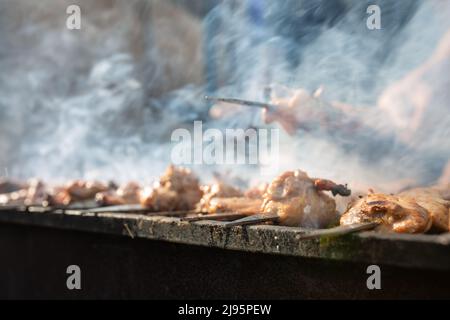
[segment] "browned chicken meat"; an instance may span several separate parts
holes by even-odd
[[[58,206],[67,206],[74,203],[95,200],[98,193],[106,192],[111,191],[112,185],[104,184],[100,182],[96,181],[75,180],[70,182],[64,186],[58,186],[54,187],[48,192],[46,200],[43,205]]]
[[[321,190],[328,190],[333,191],[337,194],[341,192],[343,195],[347,195],[351,192],[344,186],[335,184],[330,181],[310,178],[305,172],[298,170],[286,172],[274,179],[268,188],[264,196],[264,202],[262,206],[262,212],[277,215],[279,224],[289,226],[301,226],[311,228],[324,228],[338,221],[335,201]]]
[[[261,207],[262,199],[246,197],[242,191],[221,181],[215,184],[203,186],[202,189],[204,194],[197,207],[198,211],[212,214],[221,213],[237,213],[247,215],[258,213]]]
[[[212,214],[215,213],[238,213],[246,215],[250,215],[261,212],[261,207],[263,200],[259,199],[244,197],[233,197],[223,198],[218,197],[211,199],[206,210],[207,212]]]
[[[421,188],[409,190],[395,195],[391,195],[372,193],[350,204],[348,210],[341,216],[340,225],[346,225],[363,222],[376,222],[381,223],[377,230],[382,231],[402,233],[423,233],[428,231],[432,228],[438,231],[449,231],[449,220],[450,200],[448,197],[448,190],[444,188],[431,187],[433,188]]]
[[[48,194],[44,203],[44,205],[49,206],[67,206],[72,203],[72,198],[70,194],[68,192],[66,187],[57,186],[59,187],[54,187]]]
[[[232,186],[222,182],[219,182],[214,184],[202,186],[203,195],[197,207],[199,211],[210,212],[211,200],[217,198],[221,198],[242,197],[243,193],[238,189]]]
[[[97,193],[95,197],[95,202],[100,206],[108,206],[125,205],[126,203],[123,198],[117,195],[116,191],[105,191],[103,192]]]
[[[123,198],[126,203],[129,204],[134,204],[139,203],[140,199],[140,195],[141,187],[137,182],[129,182],[124,185],[120,186],[117,190],[117,195],[122,198]]]
[[[245,197],[255,199],[262,199],[269,185],[268,183],[261,183],[263,184],[259,184],[248,189],[245,193]]]
[[[190,210],[194,209],[201,198],[203,193],[201,189],[197,178],[189,169],[177,167],[170,165],[167,169],[163,176],[156,182],[152,188],[145,188],[141,194],[140,201],[142,206],[149,208],[155,211],[173,211]]]
[[[432,188],[419,188],[406,191],[399,194],[399,197],[408,198],[415,201],[420,206],[427,210],[432,221],[432,228],[438,231],[449,231],[450,220],[450,188],[430,187]]]
[[[343,214],[340,220],[340,225],[348,225],[366,222],[377,222],[381,224],[378,230],[389,231],[394,231],[400,233],[422,233],[428,231],[431,226],[431,220],[428,212],[414,201],[410,199],[391,195],[383,194],[373,193],[362,198],[351,204],[349,209]]]
[[[97,181],[92,181],[76,180],[71,182],[66,186],[66,190],[74,202],[75,201],[94,199],[97,193],[107,191],[110,187],[107,185]]]
[[[138,183],[134,182],[130,182],[121,186],[116,190],[112,190],[101,192],[96,194],[96,201],[99,205],[106,206],[120,205],[131,204],[140,204],[140,191],[141,189]]]
[[[47,199],[47,193],[44,184],[40,181],[34,179],[29,181],[26,188],[20,190],[0,195],[0,205],[39,205]]]

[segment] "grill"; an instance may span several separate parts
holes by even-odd
[[[10,264],[1,268],[12,268],[15,281],[27,277],[24,266],[7,254],[13,250],[22,250],[26,261],[31,262],[45,274],[59,265],[80,263],[87,273],[93,272],[96,284],[102,283],[104,277],[124,277],[141,278],[150,286],[145,290],[129,281],[121,287],[125,292],[110,287],[107,292],[100,293],[93,288],[83,293],[88,297],[108,296],[117,297],[123,294],[127,297],[174,298],[257,298],[386,297],[392,295],[399,297],[427,297],[431,295],[439,297],[448,297],[450,266],[450,234],[432,235],[415,235],[385,234],[366,231],[340,236],[329,235],[326,230],[315,231],[299,228],[265,225],[225,228],[225,222],[215,221],[184,221],[179,217],[149,214],[110,212],[106,209],[92,210],[37,208],[12,208],[3,208],[0,219],[5,249],[1,251],[4,259],[9,259]],[[388,281],[395,283],[395,291],[387,290],[383,293],[372,293],[365,287],[366,267],[372,264],[380,265],[387,273]],[[41,296],[33,281],[12,292],[7,291],[9,296],[26,297]],[[48,297],[63,297],[69,295],[59,282],[46,293]],[[237,277],[244,281],[256,281],[254,286],[236,291],[233,283]],[[220,282],[220,289],[212,284],[218,281],[214,276],[228,278],[232,282]],[[304,288],[317,282],[330,281],[325,287]],[[271,278],[270,290],[266,288],[263,279]],[[47,280],[52,283],[56,281],[52,272]],[[49,255],[48,259],[39,259],[38,254]],[[189,294],[182,288],[189,283]],[[403,289],[408,290],[406,295],[400,295]],[[214,265],[218,261],[223,261],[221,266]],[[416,277],[415,282],[407,279]],[[335,288],[329,292],[329,286]],[[55,249],[57,243],[61,248]],[[342,283],[347,278],[348,283]]]

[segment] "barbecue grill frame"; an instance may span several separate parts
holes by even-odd
[[[308,234],[311,230],[300,228],[266,225],[243,227],[224,228],[224,222],[212,221],[184,222],[180,217],[164,217],[151,215],[126,213],[94,213],[78,210],[53,210],[46,209],[29,211],[24,208],[20,210],[8,210],[0,212],[0,223],[8,223],[51,228],[107,234],[161,241],[242,251],[353,262],[435,270],[450,270],[450,233],[435,235],[386,234],[368,231],[342,236],[329,236],[325,235],[312,239],[300,239],[303,235]]]

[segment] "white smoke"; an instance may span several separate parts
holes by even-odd
[[[49,180],[61,180],[78,177],[123,180],[133,179],[146,181],[158,175],[170,161],[170,132],[179,127],[190,127],[206,110],[201,98],[205,92],[201,74],[207,56],[202,56],[202,21],[169,1],[144,0],[122,1],[66,1],[0,0],[0,166],[8,168],[9,174],[23,178],[37,176]],[[403,154],[388,153],[368,162],[360,153],[348,152],[333,140],[300,132],[296,137],[281,136],[280,170],[301,168],[313,176],[321,176],[363,187],[371,185],[385,190],[396,190],[409,184],[431,183],[428,171],[422,168],[425,161],[440,163],[449,158],[449,98],[447,93],[449,72],[438,70],[426,79],[435,88],[432,108],[424,112],[426,121],[419,122],[415,135],[409,138],[403,129],[412,121],[408,103],[385,90],[429,60],[450,25],[448,21],[449,3],[445,1],[378,1],[382,11],[382,30],[369,31],[366,27],[366,11],[369,1],[264,1],[263,24],[251,22],[245,11],[252,1],[224,1],[210,13],[220,16],[223,23],[216,35],[208,40],[216,55],[219,89],[217,95],[263,100],[263,86],[273,84],[305,88],[311,91],[322,85],[325,89],[323,98],[353,105],[374,118],[374,127],[380,132],[391,132],[403,143],[412,144],[416,151]],[[257,111],[240,108],[234,116],[210,122],[209,127],[228,128],[244,128],[262,125]],[[70,31],[65,28],[65,7],[76,2],[82,7],[82,30]],[[256,181],[258,168],[237,166],[235,173]],[[224,169],[219,167],[202,167],[200,172]],[[285,32],[302,35],[293,39]],[[334,9],[339,15],[327,17]]]

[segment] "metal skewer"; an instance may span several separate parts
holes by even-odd
[[[26,211],[28,210],[28,206],[24,205],[0,205],[0,212],[17,211]]]
[[[244,217],[248,215],[246,214],[239,213],[233,212],[229,213],[223,213],[211,214],[207,214],[200,216],[187,217],[181,218],[181,221],[185,221],[192,222],[206,220],[220,220],[235,219],[239,219]]]
[[[232,98],[215,97],[205,96],[205,99],[209,101],[214,101],[227,103],[240,105],[244,106],[260,108],[265,109],[274,109],[278,107],[275,105],[262,102],[253,101],[240,99]]]
[[[148,216],[184,216],[190,214],[205,214],[206,212],[199,211],[195,210],[190,210],[168,211],[155,211],[151,209],[142,207],[141,205],[117,205],[115,206],[101,207],[93,209],[83,210],[83,212],[88,213],[127,213],[144,214]]]
[[[152,211],[147,208],[144,208],[140,205],[117,205],[113,206],[110,206],[94,208],[83,210],[84,211],[91,213],[115,213],[113,212],[121,213],[148,212]]]
[[[155,211],[150,211],[146,213],[143,213],[147,216],[185,216],[191,214],[205,214],[203,213],[205,212],[188,210],[189,211]]]
[[[228,228],[236,226],[253,225],[266,222],[273,221],[277,221],[279,217],[278,216],[277,214],[272,214],[263,213],[259,214],[255,214],[235,221],[229,222],[224,225],[225,228]]]
[[[305,234],[299,235],[298,239],[304,240],[316,238],[324,236],[340,236],[361,231],[368,230],[372,230],[380,224],[376,222],[366,222],[368,223],[363,223],[347,225],[326,229],[314,230]]]
[[[377,227],[380,224],[377,222],[367,222],[363,223],[341,226],[325,229],[314,230],[298,236],[298,239],[303,240],[318,238],[325,236],[340,236],[361,231],[367,230],[371,230]],[[278,220],[278,216],[275,214],[255,214],[255,215],[227,223],[223,226],[226,228],[234,227],[235,226],[254,225],[266,222],[273,221],[273,222]]]

